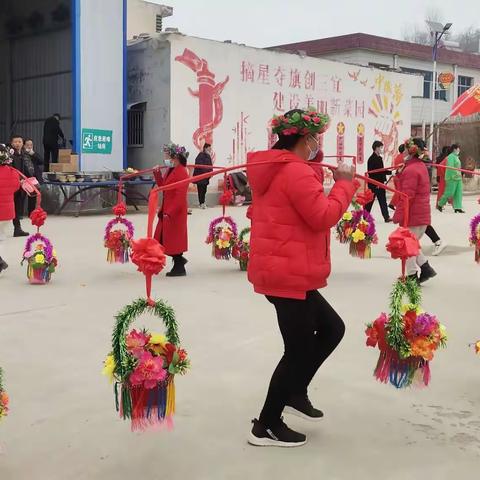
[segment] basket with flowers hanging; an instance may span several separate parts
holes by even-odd
[[[27,261],[27,278],[31,284],[46,284],[51,280],[51,276],[56,270],[58,263],[56,253],[49,239],[37,232],[36,234],[29,236],[26,242],[23,255],[22,264]]]
[[[233,248],[232,255],[235,259],[239,261],[240,270],[245,271],[247,270],[249,258],[250,246],[250,234],[251,228],[247,227],[241,230],[236,243]]]
[[[471,221],[470,226],[470,230],[469,241],[471,245],[475,247],[475,261],[480,264],[480,214],[477,214]]]
[[[232,252],[237,240],[238,230],[235,221],[229,216],[222,216],[213,220],[210,224],[207,238],[206,239],[206,243],[212,245],[212,256],[219,260],[229,260],[232,256]]]
[[[416,280],[406,278],[396,282],[391,293],[390,308],[389,314],[383,313],[373,322],[367,325],[366,333],[367,337],[367,346],[380,349],[380,355],[373,375],[382,383],[389,383],[398,388],[405,388],[415,384],[419,386],[428,386],[430,379],[430,363],[437,348],[446,346],[447,338],[445,329],[434,315],[424,312],[421,308],[421,289]],[[408,303],[404,302],[404,297],[408,297]]]
[[[105,360],[103,373],[114,383],[115,403],[121,418],[130,419],[132,431],[143,430],[164,424],[168,427],[173,426],[173,416],[175,412],[175,388],[174,379],[177,374],[184,375],[190,364],[186,351],[181,348],[173,309],[162,301],[150,302],[145,299],[139,299],[121,310],[116,316],[116,323],[112,337],[112,350]],[[128,331],[133,321],[146,312],[163,321],[165,328],[165,334],[153,333],[145,329]]]
[[[123,217],[126,213],[127,209],[126,205],[122,201],[113,207],[113,213],[117,216],[109,221],[106,226],[104,236],[104,245],[107,249],[107,261],[110,263],[125,263],[129,262],[129,253],[131,242],[134,236],[134,229],[133,225],[130,221]]]

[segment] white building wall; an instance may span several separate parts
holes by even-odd
[[[480,84],[480,70],[465,68],[443,63],[437,63],[437,72],[440,73],[450,72],[455,74],[455,83],[447,91],[447,101],[439,100],[435,100],[435,122],[441,122],[449,113],[453,104],[457,100],[458,84],[458,76],[465,76],[474,78],[473,84]],[[320,57],[365,66],[367,66],[372,63],[389,67],[394,69],[395,63],[395,56],[388,54],[371,51],[363,49],[355,49],[353,50],[343,51],[326,54]],[[431,99],[427,99],[423,98],[423,85],[421,85],[421,90],[414,95],[412,101],[412,125],[420,126],[424,122],[429,125],[431,118]],[[411,58],[398,56],[397,61],[398,67],[414,69],[433,72],[433,62]]]
[[[365,160],[370,153],[372,140],[381,139],[387,146],[387,163],[396,152],[399,142],[410,133],[411,96],[418,91],[418,80],[412,76],[349,65],[325,60],[178,35],[165,35],[171,45],[171,140],[185,145],[194,157],[205,141],[213,142],[217,165],[237,165],[245,162],[248,151],[268,148],[270,139],[269,122],[273,114],[281,114],[293,108],[307,108],[308,102],[317,109],[325,108],[331,117],[331,126],[323,138],[325,154],[336,155],[343,149],[345,154],[358,156],[360,172],[365,168]],[[314,86],[307,84],[306,78],[314,73],[315,79]],[[298,73],[299,85],[294,82],[295,71]]]

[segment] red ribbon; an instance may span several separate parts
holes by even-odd
[[[223,192],[219,199],[219,203],[223,206],[226,206],[231,204],[233,197],[233,192],[230,190],[228,189]]]
[[[31,222],[34,227],[35,225],[38,229],[39,228],[44,225],[47,215],[46,211],[40,207],[35,208],[30,215]]]
[[[374,196],[373,192],[369,189],[366,189],[365,191],[358,193],[356,197],[356,201],[359,205],[364,206],[370,203],[374,200]]]
[[[113,214],[116,216],[125,216],[127,212],[127,207],[125,203],[121,202],[118,202],[113,208]]]
[[[389,236],[389,240],[386,246],[387,251],[389,251],[393,259],[400,259],[405,260],[411,257],[416,257],[420,251],[420,245],[416,236],[407,228],[399,227]]]
[[[151,284],[152,276],[156,275],[162,271],[166,264],[166,257],[164,252],[164,248],[155,238],[143,238],[138,240],[132,240],[131,244],[132,248],[132,252],[131,259],[133,263],[137,265],[139,271],[143,273],[146,278],[147,298],[150,305],[155,304],[151,298]]]

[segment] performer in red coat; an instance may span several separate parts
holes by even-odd
[[[188,204],[187,200],[188,182],[180,187],[169,190],[163,192],[163,200],[158,216],[159,220],[155,232],[155,238],[165,247],[165,253],[173,258],[173,269],[165,275],[170,277],[186,275],[185,265],[187,261],[182,254],[188,250],[187,219]],[[164,176],[162,175],[161,168],[157,168],[154,172],[155,179],[158,186],[173,184],[189,177],[188,171],[186,167],[188,153],[185,148],[174,144],[170,144],[164,147],[165,159],[165,165],[169,168]]]
[[[425,154],[425,143],[422,139],[417,138],[407,141],[406,148],[409,155],[405,163],[405,167],[399,177],[399,189],[409,197],[409,210],[407,213],[405,200],[403,197],[398,205],[393,219],[395,223],[404,225],[405,216],[408,212],[407,225],[420,241],[431,221],[430,192],[430,181],[427,167],[422,159]],[[421,250],[419,255],[408,259],[406,265],[407,271],[407,275],[422,283],[437,275],[430,265]],[[420,277],[417,276],[417,268],[420,268]]]
[[[4,242],[6,238],[6,232],[11,222],[15,217],[15,211],[14,194],[20,187],[20,180],[18,172],[9,165],[12,163],[12,157],[13,151],[10,151],[10,148],[0,143],[0,272],[9,266],[2,257],[3,253],[2,248]]]
[[[324,414],[312,406],[308,397],[307,389],[317,370],[333,351],[342,339],[345,327],[343,321],[317,290],[326,286],[330,270],[330,229],[335,226],[349,206],[356,189],[353,182],[354,168],[341,164],[334,174],[336,182],[328,196],[324,192],[321,177],[317,174],[318,165],[312,163],[317,157],[319,148],[317,136],[328,127],[329,116],[311,111],[294,110],[272,120],[272,131],[280,138],[270,151],[250,153],[247,160],[247,176],[252,189],[250,253],[248,277],[256,292],[265,296],[274,307],[285,346],[285,352],[272,377],[264,406],[258,420],[253,420],[253,427],[248,440],[251,444],[260,446],[269,445],[288,447],[303,445],[306,441],[306,436],[290,429],[282,420],[283,410],[310,420],[319,420]],[[257,165],[266,161],[274,161],[278,164]]]

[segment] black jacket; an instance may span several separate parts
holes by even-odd
[[[61,138],[65,143],[65,138],[59,122],[56,117],[53,116],[46,119],[44,125],[43,140],[43,144],[50,147],[58,147],[58,139]]]
[[[35,151],[32,155],[28,154],[34,166],[35,176],[40,183],[43,183],[43,176],[42,176],[44,169],[44,161],[41,155],[36,152]]]
[[[12,156],[13,161],[12,166],[21,172],[26,176],[31,177],[35,176],[35,171],[34,164],[32,160],[28,154],[22,149],[22,150],[19,154],[16,150]]]
[[[384,168],[384,165],[382,157],[374,153],[368,159],[367,167],[367,171],[370,171]],[[370,178],[377,181],[382,183],[386,183],[387,179],[387,175],[391,175],[390,171],[375,173],[369,175]],[[372,188],[375,188],[375,186],[371,185]]]
[[[204,152],[200,152],[195,160],[195,165],[212,165],[212,160],[210,155]],[[201,175],[202,174],[211,172],[214,168],[194,168],[193,176]],[[194,183],[201,185],[209,185],[209,179],[207,178]]]

